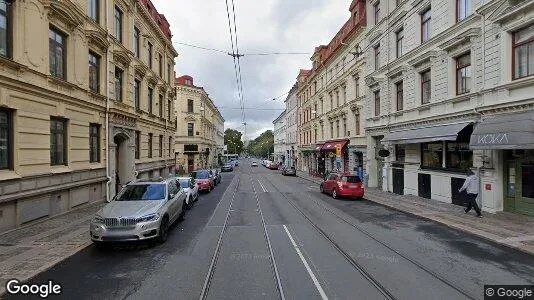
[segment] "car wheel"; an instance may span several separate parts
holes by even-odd
[[[191,195],[188,199],[186,207],[187,210],[190,210],[193,206],[193,201]]]
[[[197,192],[194,202],[195,200],[195,202],[198,201],[199,197],[199,193]]]
[[[179,221],[183,221],[185,218],[187,206],[187,204],[185,200],[184,201],[182,205],[182,210],[178,218]]]
[[[158,240],[159,243],[165,243],[168,237],[169,223],[168,217],[166,216],[165,215],[161,222],[159,231]]]
[[[320,192],[323,193],[324,193],[324,189],[323,184],[320,184]]]
[[[332,194],[332,198],[336,199],[337,198],[337,194],[336,189],[333,189]]]

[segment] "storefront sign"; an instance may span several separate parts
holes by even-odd
[[[339,159],[342,156],[341,149],[342,151],[341,144],[337,144],[335,145],[336,149],[336,155]]]
[[[390,155],[390,151],[389,151],[386,149],[381,149],[378,151],[378,155],[381,157],[388,157]]]
[[[485,134],[477,136],[477,144],[482,145],[505,144],[509,144],[508,138],[508,134],[506,133],[496,133],[494,134]]]

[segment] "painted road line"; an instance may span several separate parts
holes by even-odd
[[[258,184],[259,183],[261,187],[264,192],[268,192],[267,191],[261,182],[258,180]]]
[[[315,285],[317,289],[320,294],[322,299],[326,300],[328,298],[323,289],[321,285],[314,274],[306,260],[302,254],[299,248],[295,242],[286,225],[283,225],[284,228],[294,248],[299,256],[307,271]]]

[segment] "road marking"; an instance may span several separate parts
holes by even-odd
[[[302,254],[299,248],[295,242],[288,229],[285,224],[283,226],[294,248],[299,256],[316,287],[321,296],[322,299],[328,299],[328,298],[316,277],[306,260]]]
[[[267,191],[263,185],[259,180],[258,178],[258,183],[259,183],[261,187],[264,192],[268,192]]]

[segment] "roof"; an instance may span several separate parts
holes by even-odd
[[[278,122],[279,120],[280,122],[280,119],[284,117],[286,113],[286,110],[282,111],[284,112],[280,112],[282,113],[276,118],[275,119],[272,123],[274,124]]]

